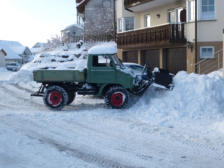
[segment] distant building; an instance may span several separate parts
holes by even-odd
[[[2,48],[6,53],[7,54],[6,59],[6,63],[9,62],[17,62],[21,64],[23,64],[29,62],[32,56],[32,54],[31,50],[27,47],[23,46],[21,43],[14,41],[10,41],[0,40],[0,48]]]
[[[83,25],[84,25],[84,41],[111,41],[111,40],[115,41],[116,30],[115,17],[115,1],[113,0],[76,0],[77,8],[77,16],[78,24]]]
[[[72,24],[74,25],[71,25],[67,27],[63,30],[61,32],[62,38],[62,42],[65,43],[71,43],[76,42],[80,40],[83,40],[83,28],[82,26],[77,24]]]
[[[34,55],[42,52],[46,50],[47,48],[47,44],[45,43],[37,42],[31,49],[32,54],[34,54]]]
[[[3,67],[5,67],[5,56],[7,55],[5,51],[2,49],[0,49],[0,68]]]

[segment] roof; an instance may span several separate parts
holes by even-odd
[[[46,43],[41,42],[37,42],[32,48],[42,48],[46,47]]]
[[[89,1],[90,0],[76,0],[76,4],[78,5],[76,5],[78,12],[83,13],[85,9],[85,7]]]
[[[7,46],[4,46],[3,49],[6,53],[7,55],[6,54],[5,59],[22,59],[22,58]]]
[[[19,55],[23,54],[27,47],[24,46],[20,43],[16,41],[12,41],[0,40],[0,48],[1,48],[5,49],[3,48],[7,47],[14,51],[14,54],[15,52],[18,56]]]
[[[117,47],[116,43],[112,42],[107,42],[109,43],[102,43],[92,47],[92,48],[89,49],[88,54],[94,55],[98,55],[100,54],[104,55],[111,54],[116,54],[117,52]]]
[[[68,26],[63,30],[62,31],[62,32],[69,31],[71,31],[71,29],[76,29],[77,30],[78,29],[83,30],[83,27],[77,24],[73,24]]]
[[[0,49],[0,53],[1,51],[6,57],[7,54],[5,50],[4,49]]]
[[[25,51],[26,47],[22,46],[19,42],[10,41],[6,41],[0,40],[0,48],[2,48],[6,53],[7,54],[5,58],[8,59],[23,59],[19,56],[20,54],[18,53],[23,53]]]

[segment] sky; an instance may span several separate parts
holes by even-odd
[[[37,42],[45,42],[53,36],[57,34],[60,35],[60,31],[66,27],[76,22],[76,15],[75,0],[0,0],[0,40],[9,40],[18,41],[24,45],[31,47]]]

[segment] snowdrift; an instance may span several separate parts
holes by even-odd
[[[33,80],[33,76],[32,72],[35,70],[40,69],[56,69],[60,70],[69,69],[83,70],[86,67],[87,63],[87,53],[86,46],[84,45],[79,48],[74,44],[72,44],[76,47],[72,47],[68,48],[63,46],[49,51],[42,52],[36,55],[33,61],[24,65],[19,72],[12,74],[10,78],[9,77],[9,82],[14,83],[24,82],[28,82]]]
[[[137,102],[135,106],[131,108],[131,112],[135,111],[136,117],[142,120],[147,120],[151,119],[152,121],[156,119],[165,121],[176,119],[184,118],[185,117],[193,119],[210,118],[218,118],[224,114],[224,78],[219,75],[221,73],[215,73],[212,75],[206,75],[188,74],[185,72],[179,72],[174,79],[175,86],[172,91],[168,91],[158,90],[154,88],[150,87],[143,97]]]

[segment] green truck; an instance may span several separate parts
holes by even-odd
[[[72,103],[75,98],[76,94],[83,95],[92,95],[104,97],[106,105],[110,106],[117,109],[124,108],[128,103],[129,97],[131,94],[138,95],[142,95],[149,86],[154,82],[155,82],[168,88],[172,88],[172,75],[170,75],[168,71],[161,70],[156,72],[152,72],[147,66],[144,67],[141,74],[134,73],[132,69],[124,66],[117,56],[115,50],[109,50],[108,52],[106,48],[104,50],[100,49],[97,53],[97,48],[94,49],[88,55],[87,68],[80,70],[37,70],[33,72],[34,81],[42,84],[38,91],[32,94],[31,96],[39,96],[43,97],[45,105],[54,110],[61,110],[64,106]]]

